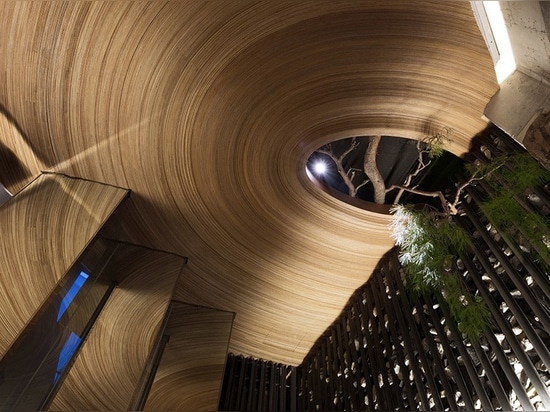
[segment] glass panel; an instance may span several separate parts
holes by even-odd
[[[79,275],[74,282],[63,298],[58,312],[57,321],[62,317],[66,310],[80,290],[88,278],[90,276],[82,270]]]
[[[60,352],[56,371],[54,381],[56,383],[61,375],[65,367],[71,359],[73,355],[79,346],[82,340],[80,337],[73,332],[72,331]]]
[[[98,308],[112,289],[113,285],[104,269],[116,248],[116,243],[100,239],[94,241],[60,283],[57,288],[35,316],[15,343],[0,362],[0,410],[35,410],[40,409],[51,393],[55,391],[56,384],[61,382],[63,373],[67,368],[79,346],[97,315]]]

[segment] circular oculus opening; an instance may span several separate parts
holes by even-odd
[[[392,204],[431,204],[435,207],[439,206],[437,198],[425,196],[407,190],[401,191],[401,187],[414,188],[425,192],[446,191],[453,190],[453,186],[463,169],[464,160],[443,149],[438,157],[431,157],[428,144],[417,140],[398,137],[382,136],[379,141],[375,156],[376,169],[383,180],[384,200],[379,206],[375,201],[375,187],[365,171],[365,165],[369,161],[364,157],[373,138],[366,136],[345,138],[331,142],[315,150],[308,159],[306,167],[311,180],[318,186],[339,200],[359,207],[386,213]]]

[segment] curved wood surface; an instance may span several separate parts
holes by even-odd
[[[161,361],[158,367],[144,410],[157,411],[213,411],[218,409],[219,393],[223,379],[224,368],[234,315],[233,313],[188,305],[177,302],[172,302],[172,309],[165,333],[170,339],[164,350]]]
[[[388,217],[343,204],[312,185],[305,173],[306,161],[311,152],[332,139],[375,133],[416,138],[446,126],[456,130],[450,150],[458,155],[468,149],[470,137],[486,126],[481,117],[485,105],[497,88],[493,66],[468,2],[362,1],[216,1],[185,0],[170,2],[4,2],[0,7],[0,101],[5,109],[0,125],[2,143],[18,160],[11,169],[20,173],[0,177],[13,192],[42,167],[126,187],[134,193],[125,215],[123,239],[190,257],[176,293],[176,299],[237,313],[229,350],[287,364],[298,364],[319,335],[337,315],[353,291],[366,280],[381,256],[393,245],[387,229]]]
[[[114,277],[122,279],[104,307],[49,408],[51,410],[127,410],[131,402],[157,337],[174,289],[175,284],[185,261],[181,257],[129,245],[121,245],[105,270]]]
[[[0,231],[2,239],[0,250],[0,332],[0,358],[2,358],[16,338],[49,296],[63,277],[118,205],[127,195],[127,190],[79,179],[74,179],[54,174],[41,175],[9,201],[0,207]]]

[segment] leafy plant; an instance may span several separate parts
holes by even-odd
[[[539,253],[542,258],[548,258],[550,254],[550,246],[546,237],[550,223],[550,219],[540,214],[529,211],[520,204],[520,199],[525,198],[525,193],[531,189],[550,180],[550,171],[546,170],[528,154],[518,154],[509,156],[502,156],[494,160],[489,164],[500,163],[500,167],[486,177],[491,192],[484,201],[480,203],[480,208],[489,221],[507,233],[520,244],[524,243],[529,245]]]
[[[434,159],[442,156],[448,144],[452,140],[450,138],[454,131],[452,128],[447,127],[443,127],[442,129],[434,134],[424,138],[420,141],[427,145],[429,159]]]
[[[457,259],[471,243],[469,235],[448,217],[441,214],[434,214],[429,211],[416,209],[410,206],[397,205],[392,210],[393,217],[392,232],[396,243],[400,248],[399,259],[405,270],[407,287],[412,293],[425,294],[440,291],[450,310],[452,317],[457,321],[459,329],[470,339],[477,339],[481,333],[490,323],[489,309],[480,298],[471,294],[462,282],[462,278],[456,266]]]

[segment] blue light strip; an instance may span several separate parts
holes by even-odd
[[[84,284],[90,275],[82,271],[75,280],[71,287],[67,292],[63,298],[61,302],[60,307],[57,318],[57,321],[59,321]]]
[[[54,383],[57,382],[68,362],[71,360],[72,356],[78,347],[82,339],[72,331],[71,333],[61,350],[59,357],[55,375],[54,379]]]

